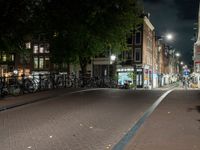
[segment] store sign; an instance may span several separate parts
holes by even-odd
[[[142,69],[136,69],[137,72],[142,72]]]
[[[185,76],[189,76],[190,72],[191,71],[187,68],[185,68],[183,72],[184,77]]]
[[[117,72],[133,72],[134,70],[134,68],[121,68],[117,69]]]

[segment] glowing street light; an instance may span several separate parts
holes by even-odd
[[[176,53],[176,55],[175,53],[176,57],[180,57],[180,53]]]
[[[169,32],[166,36],[166,39],[170,41],[173,40],[174,36],[170,33]]]
[[[115,61],[116,59],[116,55],[112,54],[110,57],[111,61]]]
[[[183,65],[184,65],[183,61],[181,61],[180,64]]]

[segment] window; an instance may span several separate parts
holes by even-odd
[[[149,37],[147,37],[147,48],[152,49],[152,39]]]
[[[140,45],[141,43],[141,32],[136,32],[135,35],[135,44]]]
[[[39,69],[43,69],[44,67],[44,59],[45,58],[41,57],[39,59]]]
[[[48,69],[50,64],[49,57],[45,57],[45,68]]]
[[[32,43],[28,42],[24,45],[26,45],[26,49],[31,49],[31,44]]]
[[[12,54],[11,57],[11,61],[15,62],[14,61],[15,57],[14,58],[14,54]]]
[[[135,58],[134,56],[135,62],[140,62],[141,60],[141,49],[140,48],[136,48],[135,51],[135,56],[134,54]]]
[[[124,54],[124,59],[127,60],[131,60],[132,58],[132,50],[130,49],[128,50],[123,52]]]
[[[6,62],[7,59],[6,54],[3,54],[2,57],[2,61],[5,62]]]
[[[37,54],[38,52],[38,45],[34,45],[33,49],[33,53]]]
[[[34,69],[38,69],[38,57],[34,57]]]
[[[40,53],[44,53],[44,47],[40,47],[39,52]]]
[[[45,53],[49,53],[49,44],[46,44],[45,51]]]

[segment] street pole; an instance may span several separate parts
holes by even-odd
[[[152,89],[154,87],[153,84],[154,86],[153,81],[153,77],[154,69],[153,64],[154,66],[153,62],[154,58],[153,60],[154,51],[153,53],[154,49],[154,33],[152,29],[152,79],[151,83],[152,81],[151,85],[152,83]]]
[[[109,48],[109,58],[108,71],[107,76],[108,74],[108,78],[110,78],[110,69],[111,57],[111,50]]]

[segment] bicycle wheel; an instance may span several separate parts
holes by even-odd
[[[71,79],[67,79],[65,82],[65,86],[68,88],[70,88],[74,85],[73,84]]]
[[[18,96],[18,95],[22,94],[22,92],[21,85],[18,83],[16,83],[12,85],[9,85],[8,89],[9,93],[10,94],[14,96]]]
[[[23,87],[23,91],[25,92],[32,93],[35,91],[34,84],[30,79],[25,79]]]
[[[57,88],[62,87],[63,87],[64,83],[63,85],[63,78],[62,77],[58,77],[56,80],[56,83],[55,84]]]

